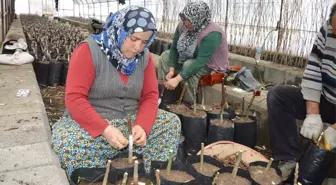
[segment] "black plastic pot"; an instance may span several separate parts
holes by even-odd
[[[64,85],[66,84],[66,80],[69,66],[69,63],[68,62],[64,62],[63,65],[60,78],[60,85]]]
[[[200,156],[190,156],[186,159],[188,164],[192,164],[187,166],[188,170],[191,174],[198,174],[196,175],[199,182],[202,182],[202,184],[211,184],[211,183],[213,180],[213,176],[209,176],[211,177],[201,174],[203,173],[198,172],[197,169],[192,166],[193,164],[201,162],[200,161]],[[217,167],[220,169],[224,168],[224,164],[221,162],[212,157],[204,155],[204,163],[207,163]]]
[[[238,177],[241,177],[246,179],[252,183],[251,177],[250,176],[247,170],[244,170],[239,168],[237,174]],[[233,167],[225,167],[223,168],[218,171],[219,173],[220,174],[225,173],[229,173],[231,174],[233,170]],[[213,178],[215,177],[217,172],[216,172],[213,177]]]
[[[83,181],[87,183],[96,183],[101,182],[103,181],[106,170],[106,168],[80,168],[75,170],[74,170],[70,178],[70,184],[72,185],[76,185]],[[113,183],[112,181],[116,182],[115,181],[116,178],[114,169],[110,169],[110,171],[108,177],[108,181],[112,183]]]
[[[54,63],[54,61],[50,63],[49,74],[49,85],[54,87],[58,85],[59,85],[61,75],[63,66],[63,63],[59,62],[60,61],[55,61]]]
[[[48,61],[38,61],[34,63],[34,69],[36,76],[38,84],[42,87],[48,87],[49,83],[48,84],[49,74],[50,62]]]
[[[161,55],[162,51],[161,46],[163,41],[159,40],[156,40],[157,44],[156,45],[156,53],[157,55]]]
[[[184,141],[185,147],[185,151],[186,155],[194,155],[200,151],[201,147],[201,143],[204,143],[206,134],[206,113],[203,111],[196,111],[198,112],[202,112],[204,116],[200,117],[196,117],[192,116],[191,111],[189,113],[185,114],[182,115],[182,131],[183,135],[185,138],[185,143]]]
[[[148,174],[145,174],[144,171],[139,169],[139,172],[138,173],[139,179],[143,178],[150,181],[150,182],[154,182],[153,181],[152,177]],[[113,183],[111,184],[121,185],[122,183],[121,184],[124,174],[121,175],[123,176],[118,175],[117,177],[116,175],[116,179],[112,179],[111,182],[109,179],[109,182]],[[134,171],[130,172],[132,173],[128,173],[128,179],[126,185],[132,184],[131,183],[133,179],[133,177]],[[146,185],[148,184],[147,182]]]
[[[162,53],[167,50],[169,49],[169,43],[162,41],[161,48],[161,53]]]
[[[261,161],[256,161],[251,163],[250,162],[249,167],[254,166],[260,166],[265,167],[267,166],[267,162]],[[274,163],[271,165],[271,169],[272,167],[277,173],[280,178],[282,177],[282,173],[281,173],[280,169],[275,166]],[[255,181],[251,175],[252,185],[261,185]],[[282,185],[282,182],[279,183],[275,185]],[[268,183],[271,184],[271,183],[272,182]]]
[[[233,141],[234,137],[234,125],[232,121],[232,125],[233,126],[229,127],[220,126],[212,123],[215,121],[221,120],[219,119],[212,119],[211,121],[210,119],[210,123],[209,130],[207,136],[207,142],[205,143],[210,144],[219,141],[225,140],[228,141]],[[227,121],[229,121],[228,119]]]
[[[185,139],[184,136],[180,136],[179,144],[177,153],[176,158],[175,162],[176,160],[176,162],[185,163],[186,157],[184,150],[184,143]]]
[[[234,142],[250,147],[250,148],[254,148],[257,142],[257,125],[256,120],[251,120],[250,122],[242,123],[237,119],[235,119],[233,120],[234,124]]]
[[[201,185],[203,184],[199,184],[198,181],[199,176],[196,176],[199,174],[193,174],[188,171],[188,169],[192,168],[189,166],[192,164],[187,163],[173,162],[171,169],[172,170],[176,170],[185,172],[190,175],[194,177],[195,179],[190,181],[184,182],[178,182],[170,181],[165,178],[161,175],[160,174],[161,185]],[[153,178],[155,183],[156,183],[155,172],[155,170],[160,169],[158,170],[163,170],[167,169],[167,162],[153,161],[152,160],[151,168],[151,172],[152,180]],[[187,167],[188,166],[190,167]]]
[[[330,168],[335,160],[335,154],[330,151],[328,151],[319,147],[312,143],[311,143],[304,154],[299,163],[299,175],[298,182],[300,182],[304,185],[318,185],[322,184],[322,183],[327,176]]]
[[[170,111],[167,109],[167,105],[176,103],[177,102],[182,91],[183,90],[179,87],[178,87],[174,89],[176,90],[171,90],[165,89],[161,98],[162,100],[160,106],[159,104],[159,108],[165,110]],[[163,84],[159,84],[159,90],[160,94],[163,87],[164,89],[164,85]]]

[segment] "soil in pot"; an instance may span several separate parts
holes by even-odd
[[[134,163],[133,162],[131,163],[128,162],[128,158],[115,158],[117,159],[113,159],[111,162],[111,166],[116,169],[125,169],[134,167]],[[142,161],[141,159],[137,159],[139,162],[140,164]]]
[[[201,165],[201,156],[199,155],[195,155],[193,156],[189,156],[187,159],[187,163],[190,164],[191,164],[192,168],[187,170],[190,171],[188,172],[194,176],[202,175],[207,177],[206,179],[211,181],[212,180],[212,176],[220,169],[224,167],[223,163],[212,157],[205,155],[203,157],[203,168],[202,170],[200,169]]]
[[[95,183],[82,181],[77,185],[102,185],[103,182],[93,182]],[[107,184],[108,185],[114,185],[109,182]]]
[[[177,170],[171,170],[169,175],[167,175],[167,170],[160,170],[161,173],[160,173],[162,177],[169,181],[181,183],[186,182],[193,180],[194,180],[194,177],[183,171]]]
[[[235,177],[232,173],[234,168],[232,167],[225,167],[221,169],[218,172],[219,173],[216,181],[216,185],[251,185],[252,183],[250,175],[247,170],[243,170],[239,168]],[[213,177],[214,179],[217,174],[218,173],[216,172]]]
[[[167,105],[168,110],[173,113],[180,115],[188,111],[189,111],[189,109],[186,105],[182,103],[183,104],[171,104]]]
[[[214,108],[210,105],[203,105],[202,107],[202,104],[196,104],[196,109],[202,111],[211,112],[213,109]],[[191,109],[193,109],[194,105],[193,106],[192,104]]]
[[[251,185],[251,183],[248,179],[241,177],[238,176],[234,177],[233,176],[231,173],[221,173],[223,174],[219,174],[216,185]]]
[[[271,185],[273,181],[275,184],[279,184],[282,182],[282,178],[278,175],[277,171],[273,168],[271,168],[265,172],[265,167],[263,166],[250,166],[249,168],[249,172],[251,176],[252,179],[257,183],[261,185]]]
[[[200,170],[201,163],[195,163],[191,165],[197,170],[197,172],[209,177],[213,176],[215,172],[219,170],[220,168],[208,163],[204,163],[203,166],[203,170]]]

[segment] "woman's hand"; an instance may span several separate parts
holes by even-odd
[[[135,145],[140,146],[142,147],[146,145],[146,133],[143,128],[139,125],[134,125],[132,128],[132,134],[134,142]]]
[[[128,145],[128,141],[118,129],[110,125],[104,130],[104,131],[102,135],[106,138],[109,144],[109,145],[118,150],[122,150],[124,148]]]
[[[181,76],[179,75],[175,76],[177,77],[171,79],[166,82],[165,83],[165,87],[170,90],[174,90],[181,81],[183,80]]]
[[[175,69],[174,68],[170,68],[168,74],[167,72],[166,79],[167,81],[171,79],[173,77],[175,73]]]

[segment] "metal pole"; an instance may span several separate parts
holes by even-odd
[[[30,1],[31,0],[28,0],[28,4],[29,14],[31,14]]]
[[[228,13],[229,7],[228,9],[229,3],[229,1],[227,0],[226,3],[226,8],[225,23],[225,33],[227,36],[228,26]]]
[[[100,7],[100,19],[103,20],[102,17],[102,12],[101,3],[99,3]]]
[[[42,5],[42,16],[44,12],[43,8],[44,8],[43,0],[41,1]]]
[[[117,9],[119,12],[119,2],[117,2]]]
[[[75,1],[73,0],[73,15],[75,18]]]
[[[5,32],[4,34],[5,31],[4,30],[5,26],[4,21],[4,5],[2,4],[4,4],[2,0],[1,1],[1,24],[2,22],[1,26],[2,30],[1,29],[2,36],[2,40],[6,39],[5,38],[5,34],[4,36]]]
[[[284,1],[282,0],[281,1],[280,16],[279,21],[277,23],[278,36],[277,43],[277,48],[276,48],[278,52],[280,49],[282,38],[282,34],[281,25],[282,19],[283,7]]]
[[[110,12],[109,2],[107,2],[108,15]],[[118,3],[118,2],[117,1],[117,3]]]
[[[146,7],[146,0],[144,0],[144,7]]]
[[[90,17],[89,10],[89,4],[87,4],[88,10],[88,19]]]

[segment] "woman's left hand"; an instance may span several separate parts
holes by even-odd
[[[181,76],[179,75],[178,75],[175,77],[170,79],[166,82],[165,83],[165,87],[170,90],[174,90],[181,81],[183,80]]]
[[[139,125],[134,125],[132,128],[132,134],[134,142],[134,144],[138,146],[142,146],[142,147],[146,145],[146,133],[143,128]]]

